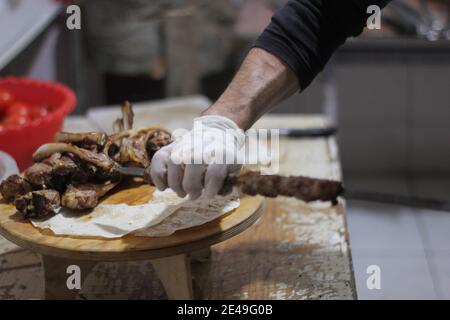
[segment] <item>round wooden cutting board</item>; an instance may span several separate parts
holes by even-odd
[[[106,261],[153,259],[197,250],[222,241],[240,233],[252,225],[261,215],[263,211],[264,198],[258,197],[242,197],[238,208],[206,224],[184,230],[180,230],[167,237],[141,237],[130,235],[116,239],[92,238],[81,238],[55,235],[48,229],[43,230],[36,228],[16,210],[14,206],[0,198],[0,233],[7,239],[20,246],[44,255],[56,256],[71,259]],[[149,200],[154,190],[152,186],[144,184],[135,183],[124,188],[113,191],[103,199],[103,203],[126,203],[130,205],[142,204]]]

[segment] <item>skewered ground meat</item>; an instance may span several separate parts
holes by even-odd
[[[33,191],[21,196],[15,198],[14,203],[18,211],[22,212],[26,218],[41,217],[54,213],[56,209],[60,208],[60,197],[59,193],[55,190],[49,189],[43,190]]]
[[[250,171],[242,174],[240,176],[228,177],[222,190],[221,193],[229,192],[230,185],[237,186],[244,194],[253,195],[259,194],[268,197],[287,196],[296,198],[307,202],[320,200],[323,201],[331,201],[335,204],[338,196],[342,194],[344,190],[342,185],[339,181],[323,180],[299,176],[293,177],[289,177],[274,175],[263,175],[259,172]]]
[[[9,202],[13,201],[16,196],[24,195],[32,190],[32,186],[24,179],[20,175],[15,174],[10,176],[5,180],[1,182],[0,187],[0,192],[2,196],[5,200]]]

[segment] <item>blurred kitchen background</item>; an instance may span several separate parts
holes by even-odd
[[[191,95],[203,95],[214,101],[227,84],[254,40],[268,23],[273,12],[286,1],[282,0],[243,0],[189,1],[177,0],[153,1],[142,10],[145,0],[100,0],[78,1],[82,9],[81,30],[67,30],[66,2],[44,0],[0,0],[0,76],[13,75],[59,81],[67,84],[76,91],[78,102],[76,113],[82,114],[92,107],[118,103],[126,98],[135,101]],[[360,38],[350,40],[334,57],[327,68],[306,92],[291,98],[274,111],[278,113],[324,113],[339,129],[338,139],[345,183],[352,189],[450,200],[450,0],[396,0],[382,13],[382,30],[366,30]],[[362,201],[348,200],[348,220],[358,294],[361,299],[394,298],[450,298],[450,212],[437,211]],[[382,268],[383,290],[368,290],[365,283],[367,265],[377,264]]]

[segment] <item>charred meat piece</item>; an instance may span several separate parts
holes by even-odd
[[[99,199],[116,186],[118,182],[108,182],[104,184],[91,184],[91,183],[75,185],[70,185],[62,196],[61,201],[62,205],[65,207],[76,210],[91,209],[97,206]]]
[[[163,147],[171,143],[172,141],[172,137],[170,133],[165,130],[156,130],[150,137],[147,141],[146,145],[146,149],[148,157],[151,159],[155,153]]]
[[[164,129],[157,127],[148,127],[136,131],[128,130],[117,133],[109,137],[102,151],[103,155],[113,158],[114,160],[122,165],[127,165],[145,167],[149,165],[154,153],[164,146],[172,142],[171,134]]]
[[[76,179],[79,181],[83,181],[87,180],[87,174],[85,174],[77,163],[71,158],[67,156],[62,156],[57,153],[46,159],[42,162],[36,163],[27,169],[24,174],[26,179],[34,186],[37,188],[49,188],[54,189],[60,192],[64,192],[71,180]]]
[[[150,161],[146,149],[147,141],[152,132],[141,131],[128,138],[123,141],[119,151],[119,162],[123,165],[133,165],[137,166],[146,167],[150,164]]]
[[[20,212],[24,214],[25,218],[42,217],[54,213],[56,209],[60,208],[60,196],[58,192],[50,189],[45,190],[33,191],[21,196],[17,197],[14,202],[16,209]]]
[[[94,189],[90,188],[84,188],[85,185],[81,185],[76,187],[72,185],[69,185],[62,197],[61,200],[63,206],[72,209],[82,210],[83,209],[88,209],[96,207],[98,203],[98,198]]]
[[[53,168],[49,165],[45,163],[36,163],[24,171],[24,173],[25,179],[35,186],[43,187],[50,184],[49,183],[52,175]]]
[[[156,151],[160,149],[163,146],[171,142],[171,137],[170,133],[163,129],[154,127],[141,129],[124,140],[121,145],[117,161],[122,165],[126,165],[146,167],[150,164],[151,159]]]
[[[1,182],[0,187],[0,192],[2,196],[5,200],[9,202],[13,201],[16,196],[24,195],[32,191],[32,187],[30,183],[20,176],[16,174],[10,176],[5,180]]]
[[[74,144],[75,145],[88,148],[93,145],[97,146],[102,147],[104,146],[107,140],[107,134],[100,132],[87,132],[79,133],[61,132],[57,132],[54,139],[58,142]]]
[[[39,162],[49,157],[55,153],[71,153],[82,161],[89,163],[103,170],[107,171],[113,168],[115,164],[113,160],[104,154],[103,153],[99,153],[78,147],[70,144],[62,143],[49,143],[41,146],[33,155],[33,159],[35,162]]]
[[[80,166],[71,158],[67,156],[62,156],[54,162],[52,166],[53,170],[54,173],[58,175],[64,176],[69,175],[73,175],[76,171],[80,169]]]

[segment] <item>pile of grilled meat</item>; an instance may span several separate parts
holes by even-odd
[[[124,102],[122,106],[122,117],[113,124],[116,133],[110,135],[100,132],[76,133],[60,132],[55,135],[56,142],[43,145],[33,154],[34,164],[21,175],[13,175],[9,177],[0,184],[0,193],[5,200],[13,203],[19,212],[23,213],[25,217],[42,217],[53,213],[61,206],[76,210],[92,209],[97,206],[100,198],[120,183],[121,176],[116,169],[120,166],[128,166],[147,167],[150,163],[152,157],[157,150],[171,142],[171,134],[162,128],[154,127],[133,130],[133,111],[130,103]]]

